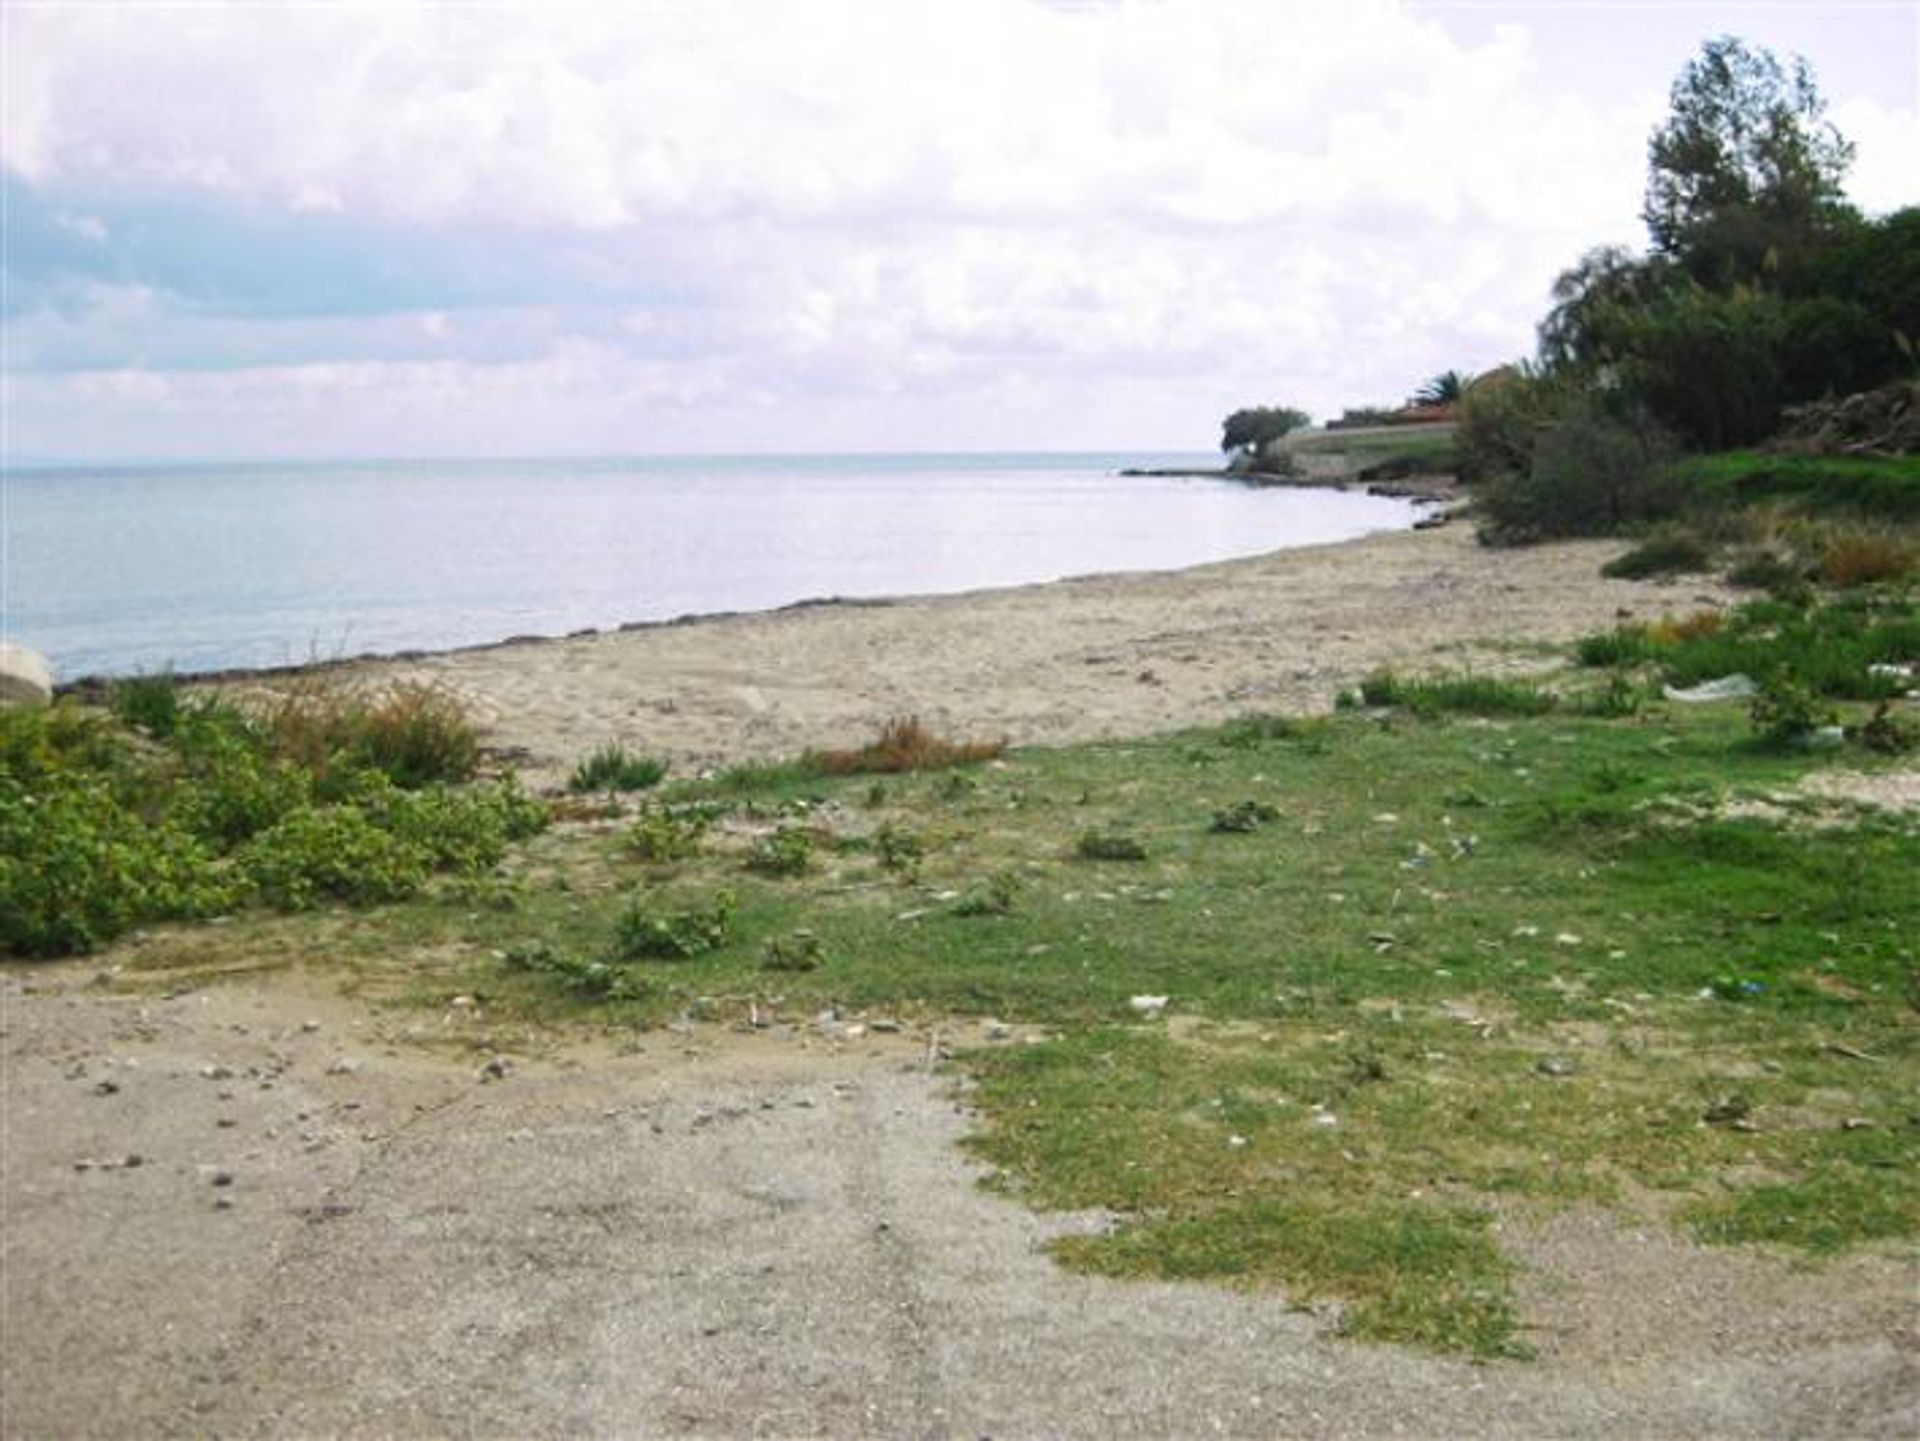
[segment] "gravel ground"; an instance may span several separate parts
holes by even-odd
[[[1912,1257],[1858,1256],[1814,1270],[1756,1253],[1703,1250],[1656,1226],[1585,1212],[1502,1226],[1502,1242],[1528,1266],[1524,1300],[1540,1359],[1481,1366],[1337,1340],[1328,1313],[1292,1309],[1279,1294],[1075,1278],[1052,1266],[1045,1241],[1099,1217],[1041,1217],[983,1190],[958,1144],[971,1122],[953,1075],[928,1068],[925,1036],[830,1039],[811,1031],[655,1033],[623,1051],[607,1040],[572,1042],[483,1072],[483,1055],[448,1044],[476,1019],[369,1010],[298,974],[265,974],[175,996],[130,996],[92,982],[93,966],[64,964],[2,975],[5,1124],[0,1434],[8,1437],[762,1435],[1848,1436],[1920,1434]]]

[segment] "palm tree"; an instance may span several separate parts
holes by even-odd
[[[1412,397],[1412,403],[1419,406],[1432,406],[1452,404],[1460,400],[1472,377],[1459,371],[1450,369],[1428,380]]]

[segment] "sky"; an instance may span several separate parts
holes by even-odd
[[[1870,214],[1920,202],[1920,3],[1477,4],[1427,0],[635,0],[622,4],[9,4],[3,9],[0,457],[8,460],[1032,449],[1207,450],[1236,406],[1292,404],[1325,419],[1349,406],[1396,403],[1440,370],[1478,371],[1529,353],[1553,277],[1595,244],[1641,246],[1647,144],[1675,76],[1704,39],[1725,33],[1810,61],[1835,123],[1858,147],[1848,192]]]

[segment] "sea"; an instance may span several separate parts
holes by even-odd
[[[1210,477],[1120,475],[1121,470],[1217,466],[1217,456],[1052,454],[770,456],[43,467],[0,475],[0,635],[46,654],[60,679],[283,666],[362,655],[442,649],[819,600],[950,593],[1099,573],[1165,570],[1410,527],[1416,514],[1409,502],[1326,489],[1259,488]]]

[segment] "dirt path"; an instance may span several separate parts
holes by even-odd
[[[1080,1279],[1057,1271],[1041,1250],[1048,1236],[1098,1218],[1044,1218],[980,1190],[958,1145],[969,1123],[950,1076],[929,1072],[923,1038],[656,1033],[634,1054],[599,1041],[524,1058],[492,1081],[424,1044],[472,1019],[371,1012],[285,973],[166,998],[110,995],[68,966],[0,978],[5,1015],[4,1342],[0,1347],[5,1436],[1139,1435],[1600,1436],[1913,1435],[1919,1418],[1910,1274],[1889,1259],[1857,1258],[1811,1272],[1757,1254],[1713,1252],[1587,1213],[1502,1232],[1525,1264],[1540,1361],[1480,1367],[1332,1339],[1327,1315],[1294,1311],[1279,1295]]]

